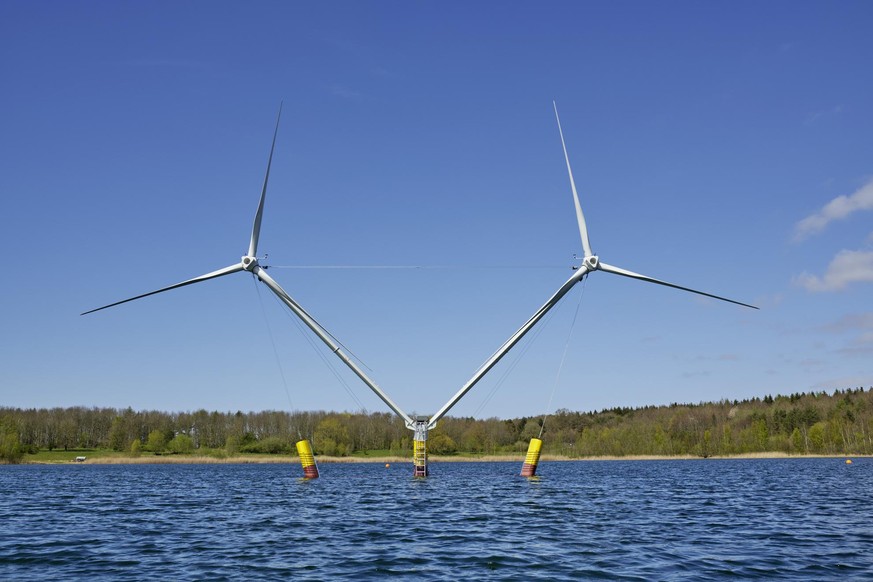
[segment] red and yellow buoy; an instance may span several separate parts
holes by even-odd
[[[529,447],[521,472],[521,476],[530,477],[535,476],[542,446],[542,440],[537,438],[532,438],[530,442]]]
[[[304,439],[297,442],[296,445],[297,450],[304,473],[304,478],[310,479],[319,477],[318,469],[314,457],[311,446],[308,440]]]

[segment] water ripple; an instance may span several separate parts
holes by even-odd
[[[778,460],[602,462],[545,463],[536,479],[519,478],[517,463],[465,463],[434,465],[431,479],[411,479],[411,466],[324,465],[321,480],[300,480],[299,467],[286,465],[0,466],[0,579],[78,579],[137,580],[161,578],[185,580],[379,578],[550,580],[560,579],[691,580],[721,578],[804,579],[860,579],[873,577],[873,514],[867,497],[873,483],[873,460],[859,459],[849,468],[836,459]]]

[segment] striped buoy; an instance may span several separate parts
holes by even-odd
[[[532,438],[530,442],[529,447],[521,472],[521,476],[528,477],[535,476],[542,446],[542,440],[537,438]]]
[[[414,468],[413,477],[428,477],[426,440],[413,440],[413,460]]]
[[[304,473],[304,478],[310,479],[319,477],[318,469],[314,457],[311,446],[308,440],[304,439],[297,442],[296,445],[297,450]]]

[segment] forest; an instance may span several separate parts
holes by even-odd
[[[443,418],[428,437],[428,451],[438,455],[493,455],[521,453],[527,449],[530,438],[542,435],[544,453],[572,458],[640,456],[725,456],[753,453],[822,454],[826,455],[873,454],[873,389],[860,387],[741,400],[610,409],[593,412],[575,412],[563,409],[546,416],[505,419]],[[27,454],[48,450],[111,450],[135,456],[142,454],[196,454],[226,457],[241,454],[295,454],[295,441],[309,438],[317,455],[338,456],[377,454],[411,457],[411,434],[400,419],[388,413],[306,411],[220,412],[216,411],[170,412],[88,407],[23,409],[0,406],[0,462],[20,462]]]

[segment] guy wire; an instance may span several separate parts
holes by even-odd
[[[292,321],[300,333],[341,385],[350,397],[358,406],[360,411],[366,410],[366,408],[343,377],[339,373],[334,365],[332,360],[328,359],[323,351],[315,341],[307,329],[304,329],[303,324],[291,312],[289,308],[276,297],[275,299],[282,308],[287,317]]]
[[[478,415],[496,394],[530,348],[536,341],[539,336],[548,326],[555,312],[551,310],[544,318],[541,325],[533,329],[528,337],[524,338],[521,342],[520,350],[512,357],[508,365],[494,384],[481,402],[473,412],[472,416]],[[477,371],[481,369],[481,364]]]
[[[556,375],[553,387],[544,413],[538,437],[541,440],[544,429],[545,422],[551,408],[553,399],[558,385],[562,369],[565,361],[573,331],[576,323],[584,295],[585,287],[587,283],[587,276],[582,282],[582,288],[579,297],[574,315],[567,338],[563,352]]]
[[[281,362],[276,344],[265,308],[259,286],[254,275],[252,280],[258,297],[262,315],[264,319],[273,350],[277,365],[282,381],[285,393],[289,403],[290,411],[292,414],[295,409],[290,393],[287,382]],[[303,438],[298,427],[297,431],[299,439]]]

